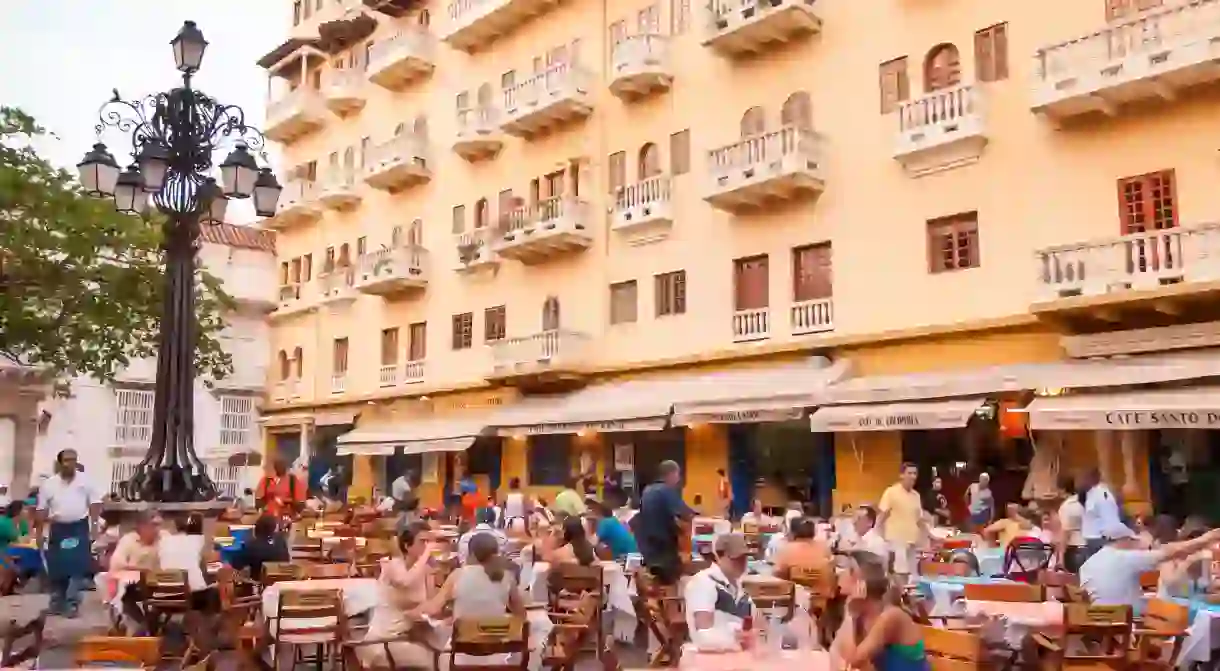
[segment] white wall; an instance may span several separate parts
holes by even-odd
[[[196,381],[195,402],[195,449],[202,459],[222,465],[232,450],[220,446],[222,395],[255,392],[255,408],[261,405],[262,391],[267,377],[270,354],[267,324],[254,305],[259,291],[274,292],[274,256],[270,253],[205,244],[200,255],[201,261],[211,269],[218,264],[222,272],[211,271],[226,280],[226,290],[244,303],[241,312],[230,315],[221,339],[223,346],[233,357],[233,373],[210,391],[202,379]],[[78,378],[72,382],[72,398],[45,400],[41,407],[53,415],[47,431],[37,436],[32,485],[52,471],[55,454],[62,449],[76,449],[89,477],[102,487],[109,487],[113,463],[117,461],[138,461],[144,449],[133,450],[140,456],[113,456],[111,451],[119,446],[116,434],[118,402],[116,389],[88,378]],[[118,376],[120,390],[123,382],[150,384],[155,379],[156,359],[135,362]],[[249,447],[256,450],[260,447],[256,410],[251,414]],[[243,474],[245,483],[238,486],[240,490],[256,480],[257,474]]]

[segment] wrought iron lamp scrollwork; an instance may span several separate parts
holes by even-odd
[[[80,184],[90,196],[113,199],[117,211],[141,215],[153,207],[164,215],[165,293],[159,341],[152,438],[149,451],[121,493],[129,501],[174,502],[203,502],[216,498],[216,489],[194,448],[194,364],[196,257],[201,226],[222,223],[230,200],[251,199],[258,216],[274,216],[282,189],[269,167],[260,167],[255,154],[264,157],[265,139],[261,131],[247,123],[243,109],[222,103],[192,87],[192,78],[199,69],[208,43],[194,22],[188,20],[171,43],[176,67],[182,74],[182,86],[128,102],[117,92],[99,111],[98,141],[78,165]],[[124,170],[101,139],[108,131],[129,137],[133,163]],[[217,166],[213,159],[226,148],[230,152]]]

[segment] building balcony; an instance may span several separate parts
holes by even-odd
[[[703,45],[729,57],[739,57],[760,53],[782,44],[808,36],[821,30],[822,22],[814,10],[815,0],[714,0],[707,11],[708,25]]]
[[[739,343],[763,340],[770,338],[771,334],[770,327],[770,310],[767,306],[762,308],[736,310],[732,316],[732,322],[733,342]]]
[[[592,244],[592,236],[589,231],[590,209],[587,202],[578,198],[551,197],[531,206],[516,208],[507,217],[495,246],[496,253],[503,258],[514,259],[526,264],[541,263],[555,257],[586,249]]]
[[[424,378],[424,361],[420,360],[402,363],[384,364],[380,366],[378,378],[380,388],[391,388],[403,384],[414,384],[421,383]]]
[[[339,211],[349,211],[358,207],[361,203],[363,197],[359,190],[356,168],[334,168],[323,178],[318,194],[318,200],[327,208]]]
[[[319,298],[318,302],[320,306],[334,307],[348,305],[356,300],[358,293],[355,287],[355,272],[349,268],[340,268],[320,274],[317,280],[318,284]]]
[[[415,186],[426,183],[432,179],[432,173],[427,160],[427,141],[413,133],[405,132],[371,148],[365,159],[364,180],[369,186],[392,193],[396,193]]]
[[[744,139],[708,153],[709,183],[706,199],[713,207],[735,214],[740,214],[779,203],[812,197],[822,192],[824,187],[821,157],[820,137],[810,130],[789,126],[778,130]]]
[[[474,162],[494,158],[503,147],[504,136],[500,126],[498,109],[489,106],[459,110],[457,114],[457,133],[452,149],[467,162]]]
[[[283,319],[309,311],[314,307],[309,301],[303,298],[303,290],[301,284],[280,285],[276,308],[268,317],[273,320]]]
[[[389,297],[416,292],[425,289],[429,280],[427,251],[419,246],[403,246],[395,248],[383,248],[365,254],[362,258],[356,283],[356,287],[361,293]]]
[[[301,379],[291,378],[290,379],[277,381],[273,388],[272,400],[276,402],[287,402],[301,399]]]
[[[794,302],[790,309],[790,328],[793,335],[805,335],[828,332],[833,330],[833,299],[828,297]]]
[[[586,362],[592,340],[588,334],[565,329],[553,329],[523,337],[508,338],[490,345],[493,362],[489,379],[500,380],[530,378],[562,379],[579,373]]]
[[[288,181],[284,186],[276,215],[266,221],[267,227],[278,230],[290,228],[294,226],[313,223],[321,219],[323,212],[321,202],[318,198],[320,191],[318,183],[312,180],[297,179]]]
[[[330,117],[326,102],[320,92],[306,86],[299,86],[276,99],[269,101],[266,108],[266,122],[264,132],[267,138],[280,143],[289,143],[324,126]]]
[[[468,231],[454,235],[457,248],[458,265],[456,270],[460,272],[470,272],[495,269],[499,266],[500,257],[494,247],[495,235],[494,229],[490,227],[486,227]]]
[[[347,388],[346,386],[347,378],[346,372],[338,372],[332,373],[331,380],[331,394],[342,394],[346,392]]]
[[[670,90],[673,80],[673,72],[669,61],[667,36],[656,34],[639,34],[626,37],[613,47],[610,89],[614,95],[627,103]]]
[[[577,65],[566,63],[558,63],[503,91],[503,114],[501,118],[501,128],[506,134],[527,139],[556,127],[586,118],[593,112],[593,98],[587,86],[592,80],[587,71]]]
[[[470,53],[489,45],[497,39],[506,35],[533,17],[539,15],[560,4],[560,0],[453,0],[448,4],[449,28],[443,39],[454,48]]]
[[[426,78],[433,73],[436,63],[436,40],[429,31],[419,26],[404,26],[394,35],[374,43],[369,50],[369,62],[367,68],[368,79],[375,84],[392,91],[401,91],[415,82]]]
[[[1041,49],[1036,54],[1032,109],[1057,121],[1098,111],[1113,117],[1125,104],[1151,99],[1173,100],[1180,88],[1220,80],[1220,69],[1215,66],[1220,54],[1220,0],[1191,0],[1144,12],[1125,20],[1113,22],[1093,33]]]
[[[617,195],[611,223],[612,230],[620,232],[627,236],[632,242],[641,244],[666,237],[673,225],[674,216],[672,201],[672,178],[667,175],[657,175],[622,188]]]
[[[338,115],[345,116],[352,114],[361,110],[367,102],[366,83],[366,75],[363,69],[329,69],[323,73],[321,90],[329,110]]]
[[[900,126],[894,149],[894,157],[910,173],[917,176],[970,164],[978,161],[988,140],[984,123],[983,102],[983,90],[972,83],[933,92],[914,100],[902,103],[898,113]]]

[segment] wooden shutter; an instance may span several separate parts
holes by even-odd
[[[473,332],[473,313],[462,313],[452,317],[452,349],[457,350],[466,349],[472,346]]]
[[[290,272],[290,266],[288,262],[281,262],[280,265],[279,282],[281,286],[286,286],[289,284]]]
[[[498,342],[506,337],[506,306],[497,306],[485,309],[484,320],[484,342],[489,343]]]
[[[1008,77],[1006,24],[1001,23],[975,33],[975,49],[976,79],[981,82],[986,82],[1002,80]]]
[[[929,92],[954,87],[960,82],[960,58],[956,46],[946,43],[934,47],[925,62],[925,92]]]
[[[656,316],[662,316],[684,314],[686,310],[686,284],[685,271],[675,271],[655,276],[655,294],[654,299]]]
[[[879,68],[880,108],[882,114],[886,114],[897,109],[900,103],[909,99],[909,79],[907,57],[902,57],[881,64]]]
[[[799,302],[833,297],[832,278],[832,249],[829,243],[799,247],[793,250],[793,289],[794,301]]]
[[[619,151],[610,155],[608,160],[609,172],[609,193],[614,196],[625,186],[626,172],[626,156],[625,152]]]
[[[970,212],[932,220],[928,222],[928,238],[929,272],[936,273],[968,268],[979,267],[979,254],[977,213]]]
[[[641,147],[640,152],[637,169],[639,180],[643,180],[661,173],[661,162],[659,150],[656,144],[650,142]]]
[[[334,374],[343,374],[347,372],[348,368],[348,338],[338,338],[333,341],[333,346],[332,369]]]
[[[812,128],[812,115],[810,99],[806,92],[801,91],[793,94],[787,99],[781,109],[781,126],[794,126],[804,129]]]
[[[740,259],[735,261],[735,310],[747,310],[764,308],[769,305],[769,278],[768,257],[764,255]]]
[[[396,364],[398,360],[399,328],[388,328],[381,331],[381,365],[385,366]]]
[[[303,282],[309,282],[312,278],[312,253],[304,255],[301,260],[301,274]]]
[[[360,236],[356,242],[356,252],[357,258],[361,258],[365,256],[367,252],[367,240],[366,236]]]
[[[610,324],[633,323],[637,321],[637,308],[638,304],[637,285],[636,281],[633,280],[610,285]]]
[[[617,45],[625,39],[626,35],[625,21],[619,20],[611,24],[609,28],[609,32],[610,42],[612,46]]]
[[[465,209],[464,205],[454,206],[452,213],[452,234],[460,234],[464,232],[465,226]]]
[[[299,257],[291,259],[291,272],[290,276],[292,284],[299,284],[302,282],[301,269],[301,261]]]
[[[542,312],[542,331],[551,331],[558,330],[560,326],[560,303],[557,297],[551,296],[545,299]]]
[[[743,139],[763,134],[766,128],[765,111],[760,107],[752,107],[744,113],[740,123],[740,135]]]
[[[1173,170],[1169,170],[1121,179],[1118,183],[1118,193],[1120,212],[1120,227],[1123,235],[1173,228],[1177,226],[1175,174]]]
[[[683,130],[670,135],[670,150],[671,172],[673,176],[682,175],[688,173],[690,169],[690,130]]]
[[[408,361],[423,361],[426,357],[426,322],[413,323],[409,325],[408,334],[408,351],[407,355]]]

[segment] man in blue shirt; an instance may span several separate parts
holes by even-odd
[[[608,549],[612,557],[616,560],[638,552],[636,540],[626,525],[615,517],[612,510],[604,503],[595,499],[588,499],[589,509],[597,519],[595,532],[599,545],[604,546]]]
[[[679,520],[687,520],[694,517],[694,512],[683,500],[680,493],[681,469],[676,462],[668,460],[661,463],[659,467],[660,479],[646,487],[642,495],[640,511],[632,520],[637,542],[645,564],[660,584],[667,585],[677,584],[681,575],[682,560],[679,554]]]

